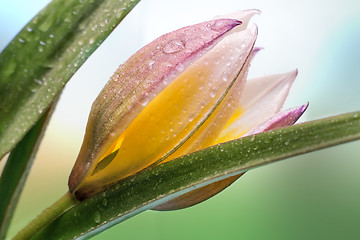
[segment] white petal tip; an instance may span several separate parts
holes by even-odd
[[[298,69],[294,69],[296,70],[292,71],[294,78],[297,77],[298,73]]]
[[[240,10],[230,13],[222,15],[215,16],[215,19],[226,18],[234,19],[243,20],[244,18],[249,19],[253,16],[259,14],[257,15],[261,14],[261,11],[257,9],[249,9],[247,10]]]

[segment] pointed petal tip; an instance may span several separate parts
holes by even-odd
[[[265,48],[259,47],[254,47],[252,53],[252,57],[254,58],[260,51],[264,49]]]
[[[297,78],[298,73],[298,69],[296,67],[296,69],[289,72],[282,74],[287,77],[284,77],[289,80],[293,80],[291,81],[295,80],[296,76]]]
[[[258,52],[264,49],[263,47],[254,47],[253,51],[257,53]]]
[[[260,14],[258,15],[262,14],[262,11],[258,9],[252,9],[258,13],[256,14]]]
[[[253,14],[251,15],[257,15],[255,14],[259,15],[262,14],[261,10],[257,9],[250,9],[243,11],[246,12]]]
[[[261,13],[261,11],[257,9],[250,9],[246,10],[239,10],[226,14],[215,16],[215,19],[222,18],[230,18],[237,19],[250,18],[255,15],[260,15]]]
[[[309,103],[307,102],[306,104],[296,107],[288,109],[277,114],[260,125],[252,129],[246,133],[243,137],[263,132],[272,130],[283,127],[289,126],[295,124],[296,121],[301,117],[308,107]]]
[[[298,75],[298,69],[296,69],[289,72],[281,74],[283,75],[282,81],[284,82],[288,82],[291,86],[292,84],[295,80]]]
[[[304,104],[299,107],[298,108],[299,112],[301,112],[301,115],[300,116],[306,111],[309,105],[309,102],[308,102]]]
[[[293,71],[294,77],[297,77],[298,73],[298,69],[297,68]]]
[[[295,123],[303,114],[307,109],[309,105],[309,102],[307,102],[307,103],[300,106],[289,109],[279,113],[278,115],[278,119],[283,119],[282,121],[286,124],[283,126],[291,125]]]

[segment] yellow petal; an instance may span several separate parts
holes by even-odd
[[[255,25],[253,28],[240,32],[235,33],[225,39],[216,46],[222,48],[229,57],[226,61],[233,61],[230,65],[236,65],[238,61],[244,64],[234,84],[231,88],[226,96],[210,117],[177,151],[164,161],[169,161],[180,156],[211,146],[218,137],[225,125],[232,116],[236,110],[238,105],[239,99],[243,91],[251,58],[251,54],[252,44],[255,40],[257,32]],[[239,47],[245,43],[239,41],[239,39],[249,38],[253,41],[249,41],[244,49],[249,49],[246,54],[238,52],[234,53],[237,45]],[[222,73],[221,78],[228,80],[234,77],[234,73],[228,74],[227,71]],[[242,56],[247,56],[244,63],[243,62]]]

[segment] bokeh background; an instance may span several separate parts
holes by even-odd
[[[284,107],[299,105],[309,101],[310,106],[301,122],[360,109],[360,2],[356,0],[307,0],[297,1],[275,0],[270,1],[260,0],[197,0],[168,1],[162,0],[145,0],[139,3],[103,44],[88,60],[67,85],[51,121],[21,198],[10,231],[10,236],[67,191],[67,180],[81,143],[91,103],[117,67],[142,46],[162,34],[186,25],[210,19],[216,15],[228,13],[240,9],[258,8],[263,13],[253,19],[259,27],[257,46],[265,48],[254,59],[249,75],[256,76],[299,69],[299,75]],[[285,239],[360,239],[360,141],[300,156],[250,171],[228,189],[210,200],[188,209],[170,212],[148,211],[126,221],[93,238],[96,239]],[[47,4],[47,0],[28,1],[24,0],[0,1],[0,49],[4,48],[22,27]]]

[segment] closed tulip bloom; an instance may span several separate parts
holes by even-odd
[[[223,142],[293,124],[305,110],[307,105],[295,108],[279,113],[298,71],[246,80],[251,60],[257,50],[254,46],[257,35],[257,28],[254,24],[248,28],[248,22],[253,15],[258,14],[257,10],[240,11],[229,18],[221,18],[182,28],[161,36],[138,51],[118,68],[92,105],[83,143],[76,162],[69,179],[69,189],[80,199],[84,199],[129,176],[133,175],[146,168],[169,161],[186,154]],[[240,176],[235,176],[185,194],[157,207],[158,210],[171,210],[190,206],[211,197],[229,185]]]

